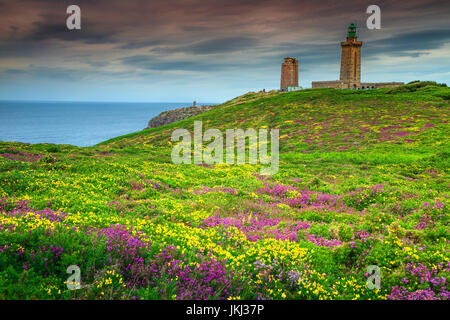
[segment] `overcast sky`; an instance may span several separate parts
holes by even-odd
[[[256,0],[69,0],[24,0],[20,1],[0,0],[0,99],[42,100],[120,101],[187,102],[195,100],[205,102],[221,102],[250,91],[278,89],[280,84],[280,69],[284,57],[293,56],[300,60],[299,82],[302,87],[311,87],[311,81],[339,79],[340,42],[345,40],[347,27],[352,21],[357,25],[359,39],[363,41],[361,79],[365,82],[428,80],[450,83],[450,1],[418,0],[399,1],[359,0],[344,1]],[[82,30],[69,31],[66,26],[66,7],[72,4],[81,6]],[[368,30],[366,7],[376,3],[381,9],[381,30]]]

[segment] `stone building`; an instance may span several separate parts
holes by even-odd
[[[363,43],[357,40],[356,29],[355,25],[353,23],[348,27],[348,31],[346,41],[340,43],[342,50],[341,55],[340,80],[326,81],[316,81],[312,82],[312,88],[326,88],[349,89],[370,89],[388,87],[395,87],[405,84],[402,82],[368,83],[361,83],[361,48]]]
[[[286,57],[283,62],[281,68],[281,83],[280,90],[283,91],[287,91],[289,86],[290,87],[298,87],[298,61],[296,58]]]

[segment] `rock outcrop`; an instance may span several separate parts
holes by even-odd
[[[158,115],[150,120],[146,129],[153,128],[161,126],[182,120],[196,115],[210,110],[214,107],[212,106],[200,106],[196,107],[190,107],[180,108],[163,112]]]

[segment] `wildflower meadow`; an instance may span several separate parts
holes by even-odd
[[[417,299],[444,300],[449,298],[450,263],[449,226],[449,88],[429,84],[391,89],[363,90],[312,89],[285,93],[270,92],[250,93],[216,106],[209,111],[178,122],[116,138],[91,147],[10,142],[0,142],[0,299],[230,299],[273,299],[340,300]],[[266,128],[279,130],[279,171],[272,175],[261,175],[261,164],[174,164],[171,160],[171,133],[180,127],[193,131],[195,121],[202,121],[204,129]],[[380,288],[368,288],[368,266],[377,266],[380,271]],[[68,288],[68,266],[78,266],[80,278],[77,289]]]

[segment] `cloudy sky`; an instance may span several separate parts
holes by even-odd
[[[123,101],[187,102],[195,100],[206,102],[222,102],[249,91],[279,88],[281,63],[286,55],[300,59],[300,86],[310,87],[313,80],[335,80],[339,78],[340,42],[345,40],[346,28],[351,21],[357,24],[359,38],[363,41],[362,56],[362,82],[391,81],[433,80],[450,84],[450,2],[430,0],[389,1],[371,0],[331,1],[271,0],[89,0],[0,0],[0,100],[16,99],[27,100]],[[75,3],[81,8],[82,30],[69,31],[66,26],[66,7]],[[381,30],[368,30],[366,7],[376,3],[381,9]]]

